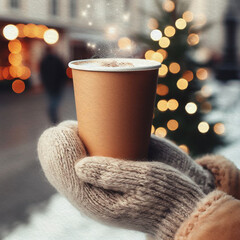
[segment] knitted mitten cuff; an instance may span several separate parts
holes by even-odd
[[[210,216],[212,216],[224,205],[229,205],[229,202],[233,200],[233,198],[225,193],[217,190],[216,190],[209,194],[197,204],[197,206],[193,212],[190,216],[181,226],[178,230],[175,236],[174,240],[188,240],[195,239],[196,235],[199,236],[199,233],[201,236],[201,232],[205,235],[209,234],[203,226],[206,222],[208,226],[211,230],[211,223]],[[216,219],[213,224],[217,224],[218,219]],[[210,238],[196,238],[198,239],[208,239]],[[218,238],[213,238],[216,239]]]
[[[219,190],[223,191],[233,196],[238,199],[240,199],[240,172],[238,168],[236,167],[234,163],[219,155],[208,155],[196,160],[196,162],[205,168],[211,171],[213,174],[215,178],[215,184]]]

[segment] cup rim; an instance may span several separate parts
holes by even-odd
[[[75,60],[68,63],[68,65],[71,69],[87,71],[98,72],[128,72],[141,71],[154,70],[160,68],[161,64],[161,63],[154,60],[150,60],[135,58],[97,58],[95,59],[91,59]],[[139,65],[140,66],[128,67],[102,67],[100,66],[90,67],[86,65],[77,65],[76,62],[99,61],[109,61],[113,60],[118,61],[126,61],[131,63]]]

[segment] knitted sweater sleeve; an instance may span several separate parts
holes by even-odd
[[[176,234],[174,240],[221,240],[240,239],[240,201],[220,191],[215,190],[198,203],[197,207],[187,220],[181,225]]]

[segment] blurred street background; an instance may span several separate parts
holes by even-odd
[[[37,146],[38,138],[45,129],[62,121],[76,118],[71,71],[67,66],[69,60],[106,57],[128,57],[152,59],[162,63],[159,74],[155,108],[152,129],[152,134],[172,139],[185,152],[195,157],[207,153],[221,153],[233,161],[240,168],[240,98],[239,49],[240,26],[239,21],[240,1],[236,0],[225,1],[221,0],[206,1],[200,0],[98,0],[41,0],[1,0],[0,5],[0,176],[0,239],[9,240],[35,239],[39,240],[52,239],[74,239],[92,240],[96,239],[139,240],[146,239],[144,234],[104,226],[82,216],[61,196],[48,184],[41,169],[37,155]],[[55,68],[54,73],[50,71]]]

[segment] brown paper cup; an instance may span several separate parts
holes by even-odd
[[[142,159],[147,157],[151,128],[157,81],[158,68],[161,66],[158,62],[140,59],[94,59],[90,60],[83,60],[70,62],[68,66],[72,68],[73,75],[74,91],[78,124],[79,135],[85,146],[87,151],[90,156],[105,156],[124,159]],[[135,67],[124,66],[120,67],[97,67],[95,63],[92,65],[85,65],[84,62],[95,62],[93,61],[104,63],[112,61],[137,64]]]

